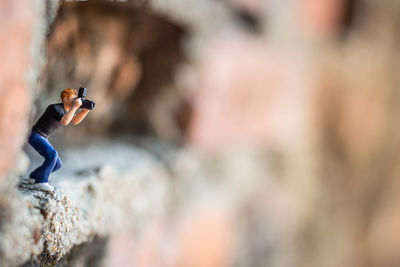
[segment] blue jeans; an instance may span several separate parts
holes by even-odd
[[[38,133],[33,129],[28,140],[29,144],[45,159],[42,165],[35,169],[29,176],[30,178],[35,179],[35,183],[48,183],[49,174],[57,170],[61,167],[61,161],[59,157],[57,152],[50,143],[47,138],[44,137]]]

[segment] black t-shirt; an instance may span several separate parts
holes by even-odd
[[[43,114],[36,123],[33,127],[33,129],[46,138],[52,133],[61,125],[60,121],[65,114],[66,112],[62,103],[57,103],[59,104],[55,104],[49,105]]]

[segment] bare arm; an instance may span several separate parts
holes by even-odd
[[[71,121],[74,124],[72,125],[76,125],[78,124],[85,118],[89,111],[90,110],[84,109],[82,110],[73,117]]]
[[[67,125],[69,124],[74,117],[75,111],[76,113],[77,108],[72,107],[62,118],[60,121],[61,124],[66,126]]]
[[[61,124],[66,126],[67,125],[71,122],[74,117],[74,115],[77,110],[82,104],[82,102],[80,98],[77,99],[73,101],[73,105],[68,112],[64,115],[60,121]]]

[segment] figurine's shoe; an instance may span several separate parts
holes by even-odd
[[[52,192],[54,191],[54,187],[53,187],[47,183],[35,183],[34,185],[36,189],[37,189],[48,192]]]

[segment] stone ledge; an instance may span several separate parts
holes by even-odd
[[[96,237],[104,237],[120,229],[128,228],[139,229],[149,220],[155,216],[161,215],[168,203],[168,175],[162,164],[147,152],[125,144],[104,145],[99,144],[85,149],[67,151],[63,157],[64,165],[71,170],[71,166],[80,165],[75,162],[86,158],[90,168],[67,175],[63,173],[50,182],[55,185],[56,191],[52,194],[35,190],[32,185],[22,183],[18,186],[20,193],[10,191],[8,196],[3,199],[9,203],[2,203],[0,198],[0,211],[4,209],[0,216],[7,216],[0,228],[0,261],[8,266],[18,265],[40,256],[39,261],[45,259],[50,263],[54,263],[69,252],[72,247],[92,240]],[[123,159],[119,163],[114,160]],[[115,154],[119,150],[117,159]]]

